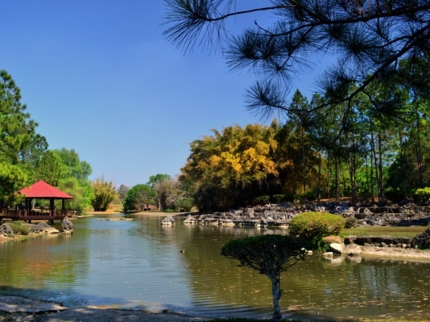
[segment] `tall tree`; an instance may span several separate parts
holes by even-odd
[[[404,76],[399,71],[399,60],[408,58],[412,70],[430,52],[430,4],[427,0],[407,1],[389,0],[365,1],[343,0],[302,1],[288,0],[277,0],[261,1],[261,5],[253,8],[246,4],[239,3],[235,0],[165,0],[167,12],[165,18],[168,26],[165,33],[168,39],[186,51],[191,50],[196,46],[216,44],[223,49],[229,66],[234,70],[249,69],[256,73],[257,81],[248,91],[247,97],[248,107],[265,115],[270,114],[275,110],[289,111],[288,92],[291,80],[302,74],[302,70],[316,65],[321,55],[334,56],[338,58],[337,62],[328,67],[318,83],[322,93],[330,93],[331,100],[317,107],[328,108],[336,104],[345,103],[345,108],[341,117],[340,132],[346,126],[350,115],[352,100],[360,93],[367,89],[372,83],[377,82],[383,86],[389,86]],[[270,13],[273,20],[267,26],[266,21],[254,20],[254,24],[237,36],[228,29],[227,21],[242,16],[256,16],[263,13]],[[396,112],[390,110],[395,105],[386,105],[385,113],[392,116]],[[356,85],[355,91],[350,91],[350,84]]]
[[[124,212],[137,211],[143,211],[147,205],[153,203],[155,198],[155,193],[153,189],[149,185],[145,184],[137,184],[128,191],[127,196],[124,202]]]
[[[3,181],[3,186],[0,193],[0,199],[24,187],[33,176],[35,170],[42,155],[46,150],[48,145],[44,137],[36,133],[37,123],[30,119],[30,114],[26,112],[26,106],[21,103],[21,97],[20,90],[16,85],[11,76],[5,70],[0,70],[0,166],[2,169],[0,176],[0,181]],[[15,182],[12,186],[5,183],[15,177]]]

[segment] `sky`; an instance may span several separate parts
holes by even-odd
[[[150,176],[160,173],[175,176],[185,164],[190,153],[189,143],[211,133],[211,129],[221,130],[227,126],[261,123],[260,119],[245,109],[244,96],[248,87],[254,83],[255,78],[247,72],[231,72],[219,51],[197,48],[193,52],[185,54],[163,36],[166,9],[162,0],[63,0],[20,0],[16,1],[3,1],[1,6],[2,22],[0,37],[0,68],[7,71],[21,90],[22,100],[31,116],[39,125],[36,132],[46,137],[50,149],[74,149],[82,161],[88,162],[93,170],[90,180],[102,176],[107,180],[130,186],[148,182]],[[229,27],[233,31],[239,31],[254,21],[255,17],[234,20]],[[301,76],[296,85],[307,96],[309,92],[311,74]],[[241,1],[250,8],[262,2],[258,0]],[[261,15],[259,22],[268,23],[272,17]]]

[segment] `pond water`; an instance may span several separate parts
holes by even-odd
[[[158,311],[166,309],[191,315],[218,317],[241,317],[270,318],[272,310],[271,287],[269,279],[248,268],[237,267],[238,262],[220,257],[220,248],[230,239],[269,233],[285,234],[285,230],[259,230],[251,228],[200,226],[185,225],[182,218],[176,217],[176,225],[172,227],[161,226],[161,220],[165,217],[151,216],[136,216],[134,221],[104,221],[94,217],[74,221],[74,234],[70,236],[46,236],[22,242],[0,243],[0,294],[16,295],[62,302],[66,306],[97,305],[109,305]],[[314,254],[283,273],[281,284],[284,292],[281,302],[284,318],[334,318],[381,317],[430,317],[430,263],[369,259],[362,258],[361,262],[354,261],[332,262]],[[119,214],[110,218],[121,218]]]

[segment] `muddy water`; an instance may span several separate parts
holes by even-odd
[[[271,316],[271,292],[269,279],[250,269],[238,267],[237,262],[223,258],[219,255],[221,246],[230,239],[265,233],[286,233],[282,230],[263,230],[229,227],[220,228],[211,226],[186,226],[178,217],[175,227],[161,226],[162,217],[141,217],[133,221],[106,221],[90,218],[74,221],[75,233],[71,236],[43,237],[22,242],[0,244],[0,294],[14,294],[33,298],[59,301],[68,306],[91,305],[108,305],[156,310],[168,309],[188,314],[218,317],[246,317],[267,318]],[[332,262],[315,255],[293,267],[282,276],[283,296],[280,303],[285,317],[337,318],[378,317],[430,317],[430,263],[362,259],[359,263],[355,261]]]

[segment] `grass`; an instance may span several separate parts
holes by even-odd
[[[388,235],[394,237],[401,237],[412,238],[421,233],[425,231],[428,228],[425,226],[398,227],[388,226],[373,226],[369,227],[358,227],[346,229],[346,228],[342,229],[340,235],[343,237],[351,235],[360,236],[379,236]]]

